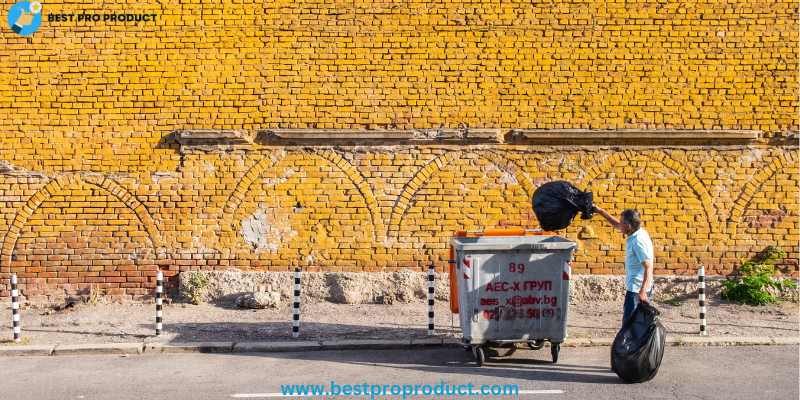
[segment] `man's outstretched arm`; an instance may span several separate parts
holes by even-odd
[[[620,221],[615,218],[608,213],[608,212],[601,208],[595,205],[594,206],[595,211],[605,218],[614,228],[622,230],[621,229],[621,225]]]

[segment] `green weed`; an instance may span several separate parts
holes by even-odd
[[[796,288],[796,281],[787,278],[781,279],[772,278],[776,271],[775,264],[786,257],[786,253],[778,248],[770,245],[759,255],[743,263],[739,268],[736,276],[730,277],[722,283],[723,287],[721,294],[724,299],[740,303],[752,305],[764,305],[777,302],[778,298],[767,289],[771,288],[781,291],[787,288]]]

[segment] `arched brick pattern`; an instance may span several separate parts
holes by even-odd
[[[310,153],[326,161],[343,172],[348,179],[353,183],[362,197],[369,211],[374,228],[375,236],[379,231],[382,235],[385,230],[379,211],[378,205],[372,189],[364,178],[353,165],[333,150],[324,149],[316,151]],[[251,167],[238,183],[226,202],[224,209],[226,215],[233,215],[239,207],[244,199],[247,192],[254,182],[268,169],[274,166],[285,158],[276,159],[269,157],[261,160]]]
[[[433,174],[448,164],[457,157],[455,152],[447,152],[431,160],[421,168],[418,171],[405,185],[401,193],[395,201],[389,221],[389,229],[387,233],[387,237],[395,237],[400,227],[402,219],[410,204],[415,194]]]
[[[238,207],[230,214],[226,224],[229,228],[222,239],[228,242],[238,258],[267,269],[280,269],[290,265],[301,265],[307,267],[346,268],[352,270],[361,270],[375,266],[373,245],[376,235],[370,211],[360,189],[341,167],[315,153],[302,151],[289,153],[264,171],[250,185]]]
[[[378,234],[385,235],[385,228],[379,210],[378,203],[371,187],[355,167],[338,153],[328,149],[316,151],[315,154],[338,168],[344,173],[357,189],[363,198],[365,204],[369,211],[372,221],[376,238]]]
[[[743,216],[748,208],[754,195],[761,189],[763,184],[774,176],[779,171],[787,167],[797,168],[797,160],[794,152],[782,153],[774,158],[766,165],[745,184],[733,205],[727,220],[727,233],[731,235],[736,235]]]
[[[98,174],[71,174],[58,176],[36,191],[20,209],[4,238],[2,250],[2,270],[4,275],[14,272],[20,276],[26,297],[48,296],[60,293],[68,295],[87,294],[96,290],[101,294],[138,298],[151,295],[148,276],[154,276],[162,240],[145,206],[123,187],[112,179]]]
[[[2,249],[0,253],[0,262],[7,267],[11,265],[13,250],[19,237],[21,229],[25,226],[27,221],[41,204],[66,186],[83,182],[102,188],[122,202],[135,214],[147,233],[152,246],[157,249],[162,246],[160,235],[146,207],[128,191],[112,179],[98,174],[71,174],[58,176],[29,198],[25,205],[18,211],[12,224],[4,237]]]
[[[526,174],[524,169],[513,161],[509,159],[501,153],[493,150],[489,150],[481,152],[480,156],[491,162],[514,176],[514,178],[528,196],[530,199],[535,191],[535,188],[529,176]]]
[[[760,174],[755,174],[744,186],[752,189],[740,192],[736,201],[744,210],[732,209],[730,214],[738,215],[730,222],[729,233],[731,239],[724,252],[720,252],[720,260],[718,273],[730,273],[736,271],[743,261],[751,258],[760,253],[768,246],[775,246],[786,252],[786,257],[774,264],[781,273],[797,276],[800,259],[797,230],[800,225],[800,186],[798,182],[800,175],[797,165],[788,153],[785,158],[775,155],[764,159],[759,166]]]
[[[483,154],[454,152],[448,152],[434,158],[417,171],[417,173],[405,184],[392,209],[392,213],[389,220],[389,228],[387,234],[387,238],[396,238],[401,226],[403,218],[410,206],[412,200],[418,191],[434,174],[443,169],[455,160],[459,158],[463,158],[465,154],[484,159],[502,171],[506,171],[507,168],[502,168],[503,164],[508,164],[499,155],[492,153],[488,156]],[[533,190],[531,181],[523,174],[522,169],[515,168],[511,171],[507,171],[513,175],[515,180],[525,191],[530,196]],[[501,165],[498,165],[498,161],[504,161]]]
[[[589,169],[583,181],[588,190],[590,190],[595,179],[613,169],[617,163],[623,160],[631,160],[638,156],[643,156],[658,161],[665,167],[676,173],[691,189],[701,204],[710,230],[717,233],[722,230],[716,222],[718,220],[712,199],[707,190],[700,180],[696,177],[694,173],[679,162],[673,159],[663,152],[659,151],[642,153],[629,150],[617,152],[603,160],[599,165],[594,166]]]
[[[257,179],[269,168],[275,165],[278,160],[277,160],[271,156],[260,160],[246,172],[244,176],[239,180],[236,186],[229,196],[224,208],[225,215],[232,215],[238,208],[244,199],[245,195],[252,184]]]

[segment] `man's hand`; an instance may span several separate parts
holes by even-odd
[[[646,289],[645,288],[643,284],[638,294],[639,296],[639,300],[646,303],[649,302]]]

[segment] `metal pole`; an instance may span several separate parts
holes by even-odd
[[[11,290],[12,312],[12,320],[13,340],[17,343],[21,341],[20,312],[19,301],[19,295],[17,283],[18,283],[17,277],[16,273],[11,276]]]
[[[435,269],[434,265],[430,265],[428,272],[428,335],[434,335],[434,301],[435,273]]]
[[[700,335],[707,336],[706,317],[705,292],[705,277],[704,266],[700,266],[698,272],[698,286],[699,304],[700,310],[699,314],[700,318]]]
[[[292,325],[292,337],[296,339],[299,335],[300,323],[300,290],[301,284],[301,270],[299,267],[295,269],[294,276],[293,304],[292,307],[293,316]]]
[[[163,273],[160,271],[157,272],[156,283],[157,283],[156,288],[156,322],[155,326],[156,336],[160,335],[162,331],[162,316],[163,318],[162,309],[162,304],[163,282]]]

